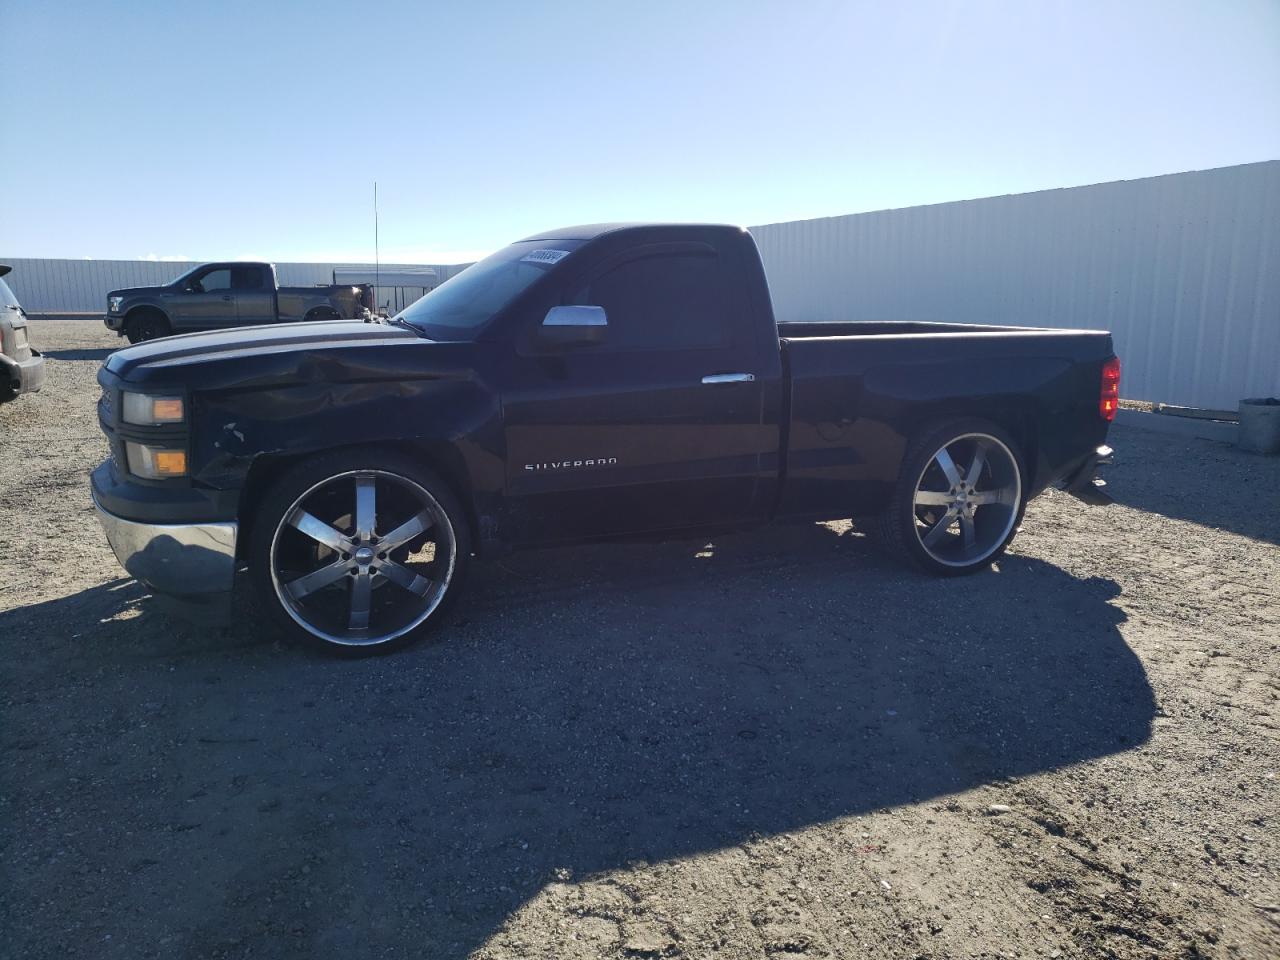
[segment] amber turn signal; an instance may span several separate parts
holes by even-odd
[[[182,398],[156,398],[153,405],[154,417],[155,422],[179,422],[183,420],[184,414]]]
[[[182,397],[159,397],[126,391],[122,395],[122,419],[128,423],[147,426],[182,423],[184,419],[184,403]]]
[[[155,451],[154,460],[157,473],[163,476],[179,476],[186,474],[186,458],[185,451],[174,450]]]
[[[159,448],[130,441],[125,444],[129,471],[136,476],[148,479],[161,479],[186,476],[187,472],[186,450]]]

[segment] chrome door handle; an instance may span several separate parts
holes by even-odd
[[[701,382],[704,384],[716,384],[731,383],[754,382],[755,376],[749,373],[729,373],[704,376]]]

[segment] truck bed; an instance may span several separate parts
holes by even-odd
[[[1107,424],[1097,413],[1098,383],[1103,362],[1113,354],[1110,334],[1098,331],[900,321],[777,324],[788,391],[786,397],[788,434],[784,441],[786,472],[780,514],[828,511],[833,502],[878,506],[887,500],[911,433],[920,423],[960,416],[980,416],[1006,427],[1026,452],[1028,483],[1032,495],[1071,469],[1075,461],[1104,440]]]
[[[779,336],[787,340],[805,339],[822,339],[836,337],[866,337],[911,336],[934,334],[975,334],[1064,332],[1035,327],[908,321],[844,321],[828,322],[778,321]]]

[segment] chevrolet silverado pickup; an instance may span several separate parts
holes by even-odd
[[[369,285],[339,285],[303,287],[279,287],[274,266],[266,262],[203,263],[162,286],[121,289],[109,292],[107,312],[104,319],[106,327],[136,343],[179,333],[281,322],[362,319],[370,317],[374,293]]]
[[[748,232],[720,225],[603,225],[555,230],[511,245],[460,273],[385,323],[313,323],[187,335],[117,351],[100,367],[100,420],[112,453],[91,475],[92,494],[106,535],[125,570],[157,591],[194,598],[230,590],[240,570],[287,630],[326,649],[361,653],[406,643],[437,622],[458,594],[471,559],[500,549],[599,539],[688,535],[740,529],[778,519],[860,518],[889,552],[934,575],[966,574],[985,568],[1006,550],[1029,499],[1054,484],[1089,502],[1107,502],[1094,473],[1111,452],[1103,443],[1117,406],[1119,367],[1108,332],[918,322],[776,323],[761,259]]]

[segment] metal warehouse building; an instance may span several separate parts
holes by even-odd
[[[1110,329],[1124,366],[1122,386],[1126,398],[1234,410],[1242,397],[1280,396],[1280,160],[1096,185],[754,227],[780,319],[814,321],[907,319]]]

